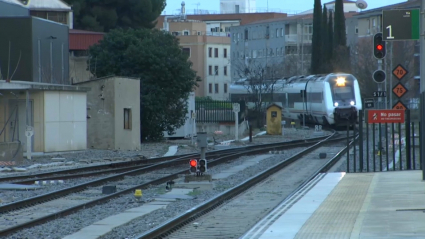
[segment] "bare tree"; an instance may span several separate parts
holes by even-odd
[[[282,79],[283,75],[283,70],[282,63],[273,61],[266,64],[261,60],[251,59],[246,60],[245,62],[239,61],[233,62],[232,66],[237,75],[240,79],[238,83],[243,85],[247,92],[247,97],[243,99],[253,104],[252,112],[257,120],[257,127],[261,127],[263,123],[263,115],[268,104],[275,101],[279,101],[274,93],[278,91],[280,86],[276,84],[278,80]]]

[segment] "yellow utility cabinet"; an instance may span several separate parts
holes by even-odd
[[[282,119],[282,105],[279,103],[271,103],[267,108],[267,114],[266,118],[267,124],[267,134],[272,135],[282,135],[282,127],[281,123]]]

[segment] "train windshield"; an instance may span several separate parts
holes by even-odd
[[[353,102],[355,98],[354,93],[354,83],[355,79],[353,76],[349,75],[343,75],[339,76],[333,76],[329,78],[329,82],[330,84],[333,97],[334,103],[338,102],[338,105],[349,105],[352,100]]]

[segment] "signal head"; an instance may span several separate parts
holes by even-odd
[[[374,50],[373,50],[375,58],[380,59],[381,59],[385,57],[386,53],[385,41],[383,41],[383,38],[382,33],[378,33],[374,35],[373,43],[374,45]]]
[[[190,172],[192,173],[196,173],[197,171],[197,165],[198,163],[196,159],[192,159],[189,161],[190,167]]]
[[[200,164],[199,169],[201,173],[203,173],[207,171],[207,160],[205,159],[201,159],[199,163]]]

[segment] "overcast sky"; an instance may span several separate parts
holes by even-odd
[[[270,10],[284,12],[291,14],[308,10],[313,8],[314,0],[256,0],[257,10],[266,10],[268,5],[269,12]],[[199,9],[219,12],[220,0],[183,0],[186,4],[186,14],[193,14],[194,9]],[[402,2],[406,2],[408,0],[365,0],[368,4],[367,10],[383,6]],[[181,4],[182,0],[166,0],[167,4],[166,8],[164,10],[166,14],[174,14],[180,11]],[[322,4],[332,1],[333,0],[322,0]]]

